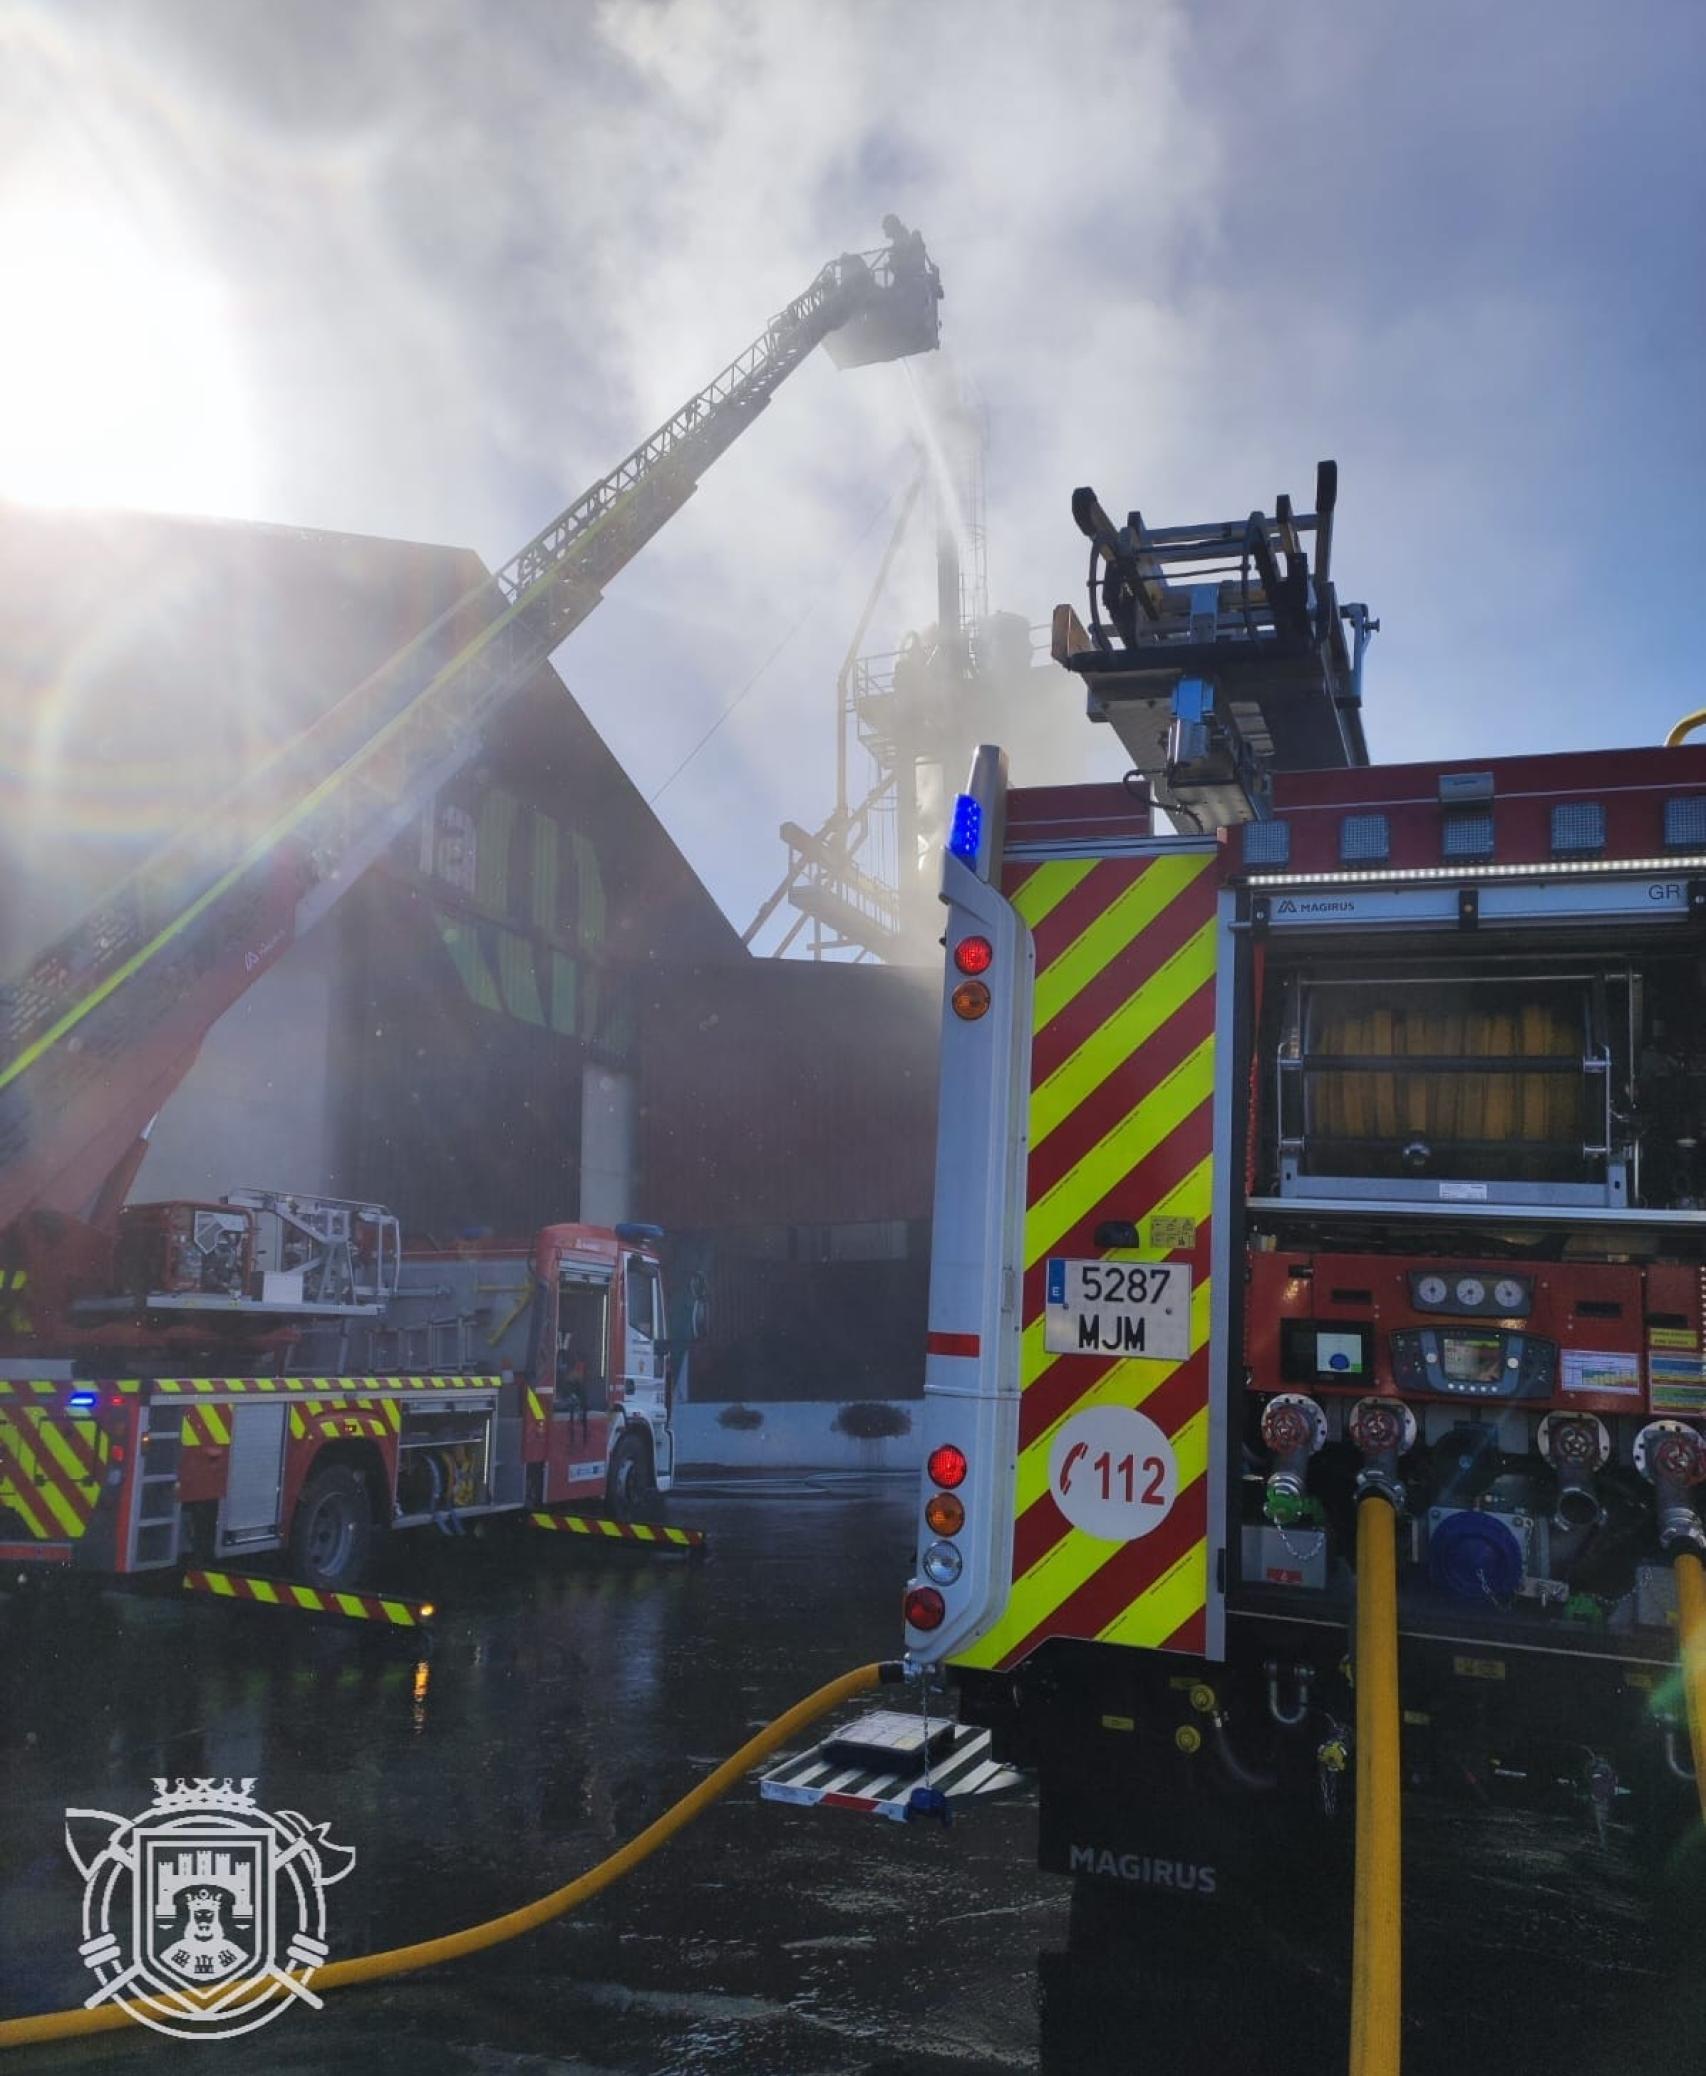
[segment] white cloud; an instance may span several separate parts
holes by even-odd
[[[1386,620],[1371,666],[1371,734],[1384,752],[1543,746],[1611,730],[1651,737],[1675,696],[1681,656],[1649,671],[1648,699],[1606,713],[1602,686],[1649,608],[1603,580],[1595,526],[1608,473],[1628,518],[1672,497],[1661,473],[1701,447],[1684,338],[1698,337],[1699,291],[1675,276],[1691,176],[1676,88],[1696,38],[1565,4],[1512,9],[1491,24],[1470,7],[1187,7],[1172,0],[545,0],[189,5],[13,7],[0,112],[19,146],[0,176],[0,225],[22,179],[195,253],[221,286],[256,434],[249,516],[471,543],[496,562],[719,366],[838,249],[868,242],[888,207],[922,226],[945,277],[944,341],[989,411],[991,600],[1040,619],[1083,580],[1066,497],[1079,480],[1160,520],[1244,511],[1284,488],[1306,499],[1320,454],[1342,461],[1339,576]],[[784,652],[663,802],[666,820],[738,919],[780,869],[779,819],[814,820],[831,799],[833,680],[884,538],[873,516],[904,479],[915,403],[901,370],[835,374],[820,358],[799,373],[558,660],[583,702],[649,792],[805,610]],[[927,557],[912,556],[873,646],[934,613]],[[1115,751],[1065,699],[1059,755],[1116,770]],[[1633,215],[1645,160],[1660,169],[1672,230]],[[1654,375],[1630,363],[1648,325]]]

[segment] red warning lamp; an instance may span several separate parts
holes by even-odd
[[[954,1444],[942,1444],[932,1451],[927,1460],[927,1475],[934,1484],[953,1489],[962,1484],[967,1474],[968,1462],[963,1452]]]
[[[988,971],[993,961],[993,947],[988,939],[976,934],[963,939],[955,946],[953,955],[955,964],[962,973],[969,975],[979,975]]]
[[[915,1629],[928,1631],[940,1627],[945,1615],[945,1604],[942,1594],[933,1587],[922,1586],[910,1589],[905,1596],[904,1609],[906,1623]]]

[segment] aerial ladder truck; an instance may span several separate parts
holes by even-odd
[[[478,749],[482,729],[525,686],[815,347],[846,368],[931,350],[938,342],[940,279],[917,234],[901,229],[886,248],[834,259],[713,380],[514,554],[38,956],[0,994],[0,1546],[4,1560],[124,1573],[287,1550],[298,1576],[317,1592],[353,1585],[377,1531],[532,1508],[544,1526],[559,1503],[621,1502],[670,1480],[669,1380],[656,1228],[549,1225],[524,1244],[418,1255],[387,1207],[269,1190],[234,1190],[218,1203],[127,1204],[154,1117],[187,1074],[211,1025],[316,925]]]

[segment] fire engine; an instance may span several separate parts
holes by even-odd
[[[1399,1708],[1382,1717],[1381,1613],[1392,1580],[1404,1778],[1626,1818],[1657,1847],[1701,1813],[1701,1674],[1678,1681],[1678,1623],[1697,1650],[1706,1412],[1706,747],[1688,745],[1371,766],[1361,725],[1364,653],[1378,623],[1333,586],[1334,466],[1321,465],[1314,506],[1177,528],[1111,520],[1088,489],[1072,505],[1090,547],[1089,614],[1057,608],[1053,647],[1133,766],[1123,784],[1012,788],[999,750],[978,751],[940,870],[946,918],[940,1115],[918,1560],[904,1599],[909,1660],[955,1687],[961,1723],[990,1731],[993,1759],[1036,1769],[1042,1866],[1196,1908],[1245,1892],[1264,1866],[1332,1862],[1364,1758],[1390,1733],[1383,1794],[1397,1804]]]
[[[447,1250],[402,1249],[397,1219],[379,1206],[241,1190],[217,1204],[133,1204],[120,1216],[115,1254],[122,1291],[88,1296],[62,1242],[14,1275],[8,1346],[54,1346],[58,1359],[12,1355],[0,1363],[0,1559],[124,1575],[287,1553],[291,1577],[320,1592],[351,1588],[362,1578],[379,1532],[430,1526],[451,1534],[493,1513],[602,1503],[626,1518],[673,1482],[659,1228],[550,1225],[520,1248],[486,1242]]]
[[[382,1206],[271,1189],[234,1191],[215,1203],[127,1204],[157,1112],[188,1072],[212,1023],[314,926],[477,752],[485,722],[522,688],[819,344],[844,369],[929,351],[938,344],[940,280],[917,233],[892,225],[890,246],[834,259],[711,382],[517,552],[120,887],[96,904],[0,992],[0,1557],[124,1573],[284,1550],[310,1592],[352,1584],[380,1531],[530,1508],[547,1527],[558,1504],[605,1500],[626,1512],[672,1479],[668,1359],[656,1227],[552,1224],[527,1243],[421,1252],[403,1246],[398,1217]]]

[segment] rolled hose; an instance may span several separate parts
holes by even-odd
[[[1400,2067],[1401,1993],[1401,1790],[1399,1732],[1395,1509],[1384,1496],[1372,1491],[1358,1503],[1355,1685],[1357,1778],[1351,2010],[1350,2076],[1395,2076]]]
[[[1673,1560],[1678,1596],[1681,1672],[1697,1790],[1703,1815],[1706,1819],[1706,1570],[1699,1555],[1691,1550],[1681,1550]]]
[[[881,1684],[896,1683],[905,1676],[898,1662],[864,1664],[819,1688],[770,1723],[626,1845],[572,1881],[525,1906],[455,1932],[405,1946],[334,1962],[317,1971],[310,1980],[315,1993],[404,1975],[504,1944],[569,1912],[631,1871],[739,1782],[751,1768],[845,1700]],[[129,2009],[117,2003],[92,2009],[80,2008],[0,2021],[0,2050],[115,2030],[135,2022]]]

